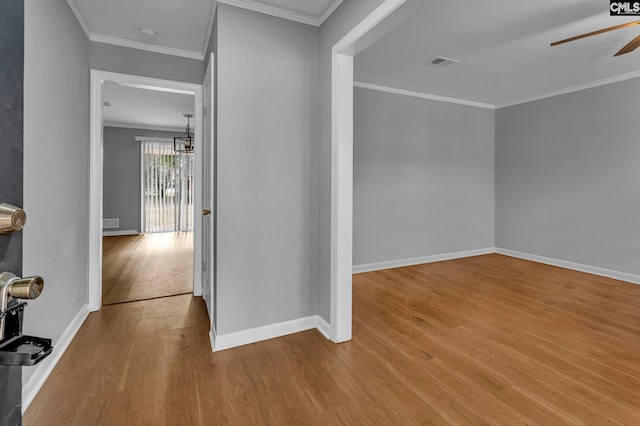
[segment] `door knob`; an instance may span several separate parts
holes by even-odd
[[[202,212],[203,215],[205,216],[210,215],[211,211],[207,209],[204,209]]]
[[[0,205],[0,234],[5,234],[15,232],[21,230],[24,226],[26,222],[26,213],[21,208],[8,204],[4,203]]]
[[[0,275],[0,340],[4,340],[5,324],[5,319],[10,298],[31,299],[35,299],[39,297],[43,290],[44,285],[44,281],[41,276],[36,276],[21,278],[10,272],[2,272]]]

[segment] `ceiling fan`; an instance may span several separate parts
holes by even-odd
[[[551,43],[551,46],[554,46],[577,40],[588,37],[611,31],[626,28],[640,24],[640,21],[634,21],[628,23],[602,29],[595,31],[572,37],[562,40]],[[619,56],[633,51],[640,46],[640,36],[638,36],[631,41],[616,53],[614,56]]]

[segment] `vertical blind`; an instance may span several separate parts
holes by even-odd
[[[172,143],[157,141],[142,141],[143,170],[142,177],[143,233],[189,231],[193,230],[193,155],[174,152]]]

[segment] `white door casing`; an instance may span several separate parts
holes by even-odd
[[[348,341],[352,339],[352,255],[353,239],[352,235],[353,223],[353,95],[353,59],[355,55],[371,44],[374,40],[365,39],[366,34],[408,0],[386,0],[338,42],[332,47],[331,146],[331,241],[330,245],[331,261],[331,280],[330,317],[331,340],[337,343]]]
[[[203,295],[209,315],[211,328],[211,336],[215,337],[215,311],[216,305],[215,292],[215,224],[216,220],[215,199],[215,159],[214,134],[215,129],[214,92],[214,63],[215,57],[211,52],[203,84],[203,125],[202,132],[203,140],[202,157],[202,174],[203,178],[202,191],[203,209],[208,210],[210,214],[201,216],[202,220],[202,251],[203,261],[202,265],[203,275]]]
[[[147,77],[103,71],[91,69],[90,74],[90,137],[89,160],[89,211],[88,296],[88,307],[92,312],[100,309],[102,305],[102,255],[103,149],[102,84],[106,80],[134,87],[141,87],[159,90],[170,90],[175,92],[194,95],[195,103],[194,128],[202,128],[202,85],[196,84],[158,79]],[[194,220],[194,282],[193,289],[194,295],[202,295],[202,257],[199,236],[201,232],[199,221]],[[200,185],[202,181],[202,169],[197,166],[199,161],[195,161],[194,185]],[[202,141],[201,132],[196,132],[194,144],[195,155],[201,151]],[[202,211],[202,200],[196,190],[194,202],[194,212]]]

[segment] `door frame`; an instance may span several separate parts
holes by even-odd
[[[195,99],[194,129],[200,129],[202,125],[202,85],[105,71],[90,69],[90,119],[89,164],[89,195],[88,272],[88,309],[95,312],[102,307],[102,230],[103,208],[103,127],[102,104],[102,83],[107,80],[135,87],[148,88],[157,88],[187,94],[193,94]],[[202,216],[195,213],[202,210],[202,198],[196,190],[194,198],[194,240],[193,291],[195,296],[202,295],[202,259],[200,235]],[[202,180],[202,164],[196,158],[194,172],[194,186],[199,185]],[[194,143],[195,156],[201,147],[202,141],[201,132],[195,132]]]
[[[371,13],[332,47],[331,108],[331,227],[330,247],[331,279],[330,302],[330,324],[331,340],[337,343],[348,341],[352,339],[352,277],[353,219],[353,87],[354,79],[352,58],[373,42],[364,36],[408,0],[385,0]]]

